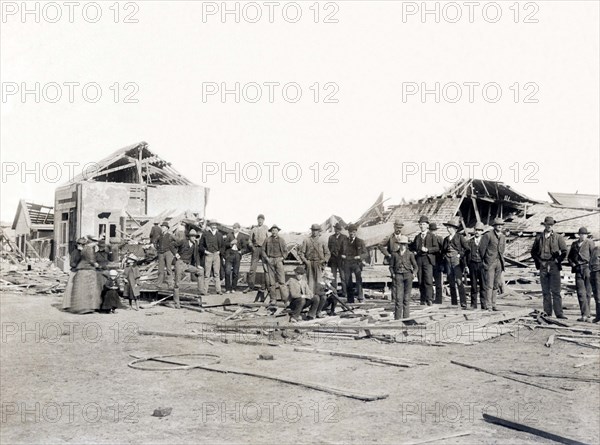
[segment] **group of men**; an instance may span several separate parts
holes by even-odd
[[[437,235],[437,225],[423,215],[418,219],[419,233],[410,241],[402,232],[404,225],[401,221],[394,222],[394,232],[378,246],[389,265],[392,281],[392,297],[395,302],[395,319],[408,318],[413,278],[417,277],[421,305],[443,304],[443,273],[447,276],[452,305],[468,308],[465,286],[465,275],[470,279],[470,307],[486,310],[497,311],[496,298],[503,286],[504,256],[506,245],[503,218],[495,218],[488,232],[480,221],[475,225],[473,235],[468,239],[460,232],[464,225],[459,218],[453,218],[443,224],[449,233],[445,236]],[[260,214],[248,237],[240,231],[240,224],[234,224],[233,231],[222,237],[216,221],[210,221],[204,231],[189,230],[183,239],[176,239],[169,231],[169,224],[165,222],[152,228],[150,237],[158,252],[158,286],[173,275],[174,303],[179,307],[179,284],[185,272],[196,276],[199,295],[207,295],[210,278],[214,276],[216,293],[221,294],[221,269],[224,268],[226,293],[236,292],[242,254],[251,253],[246,292],[255,289],[258,262],[262,262],[265,273],[265,285],[274,300],[286,300],[293,293],[285,279],[284,260],[289,253],[287,244],[279,234],[281,229],[275,224],[267,228],[264,215]],[[342,233],[343,227],[338,222],[327,241],[321,239],[322,227],[316,223],[311,226],[311,234],[296,248],[298,256],[304,264],[296,273],[305,280],[300,280],[301,295],[309,300],[323,294],[323,289],[335,290],[337,298],[338,278],[341,285],[341,295],[350,303],[363,302],[362,271],[364,262],[370,258],[364,241],[357,237],[358,226],[351,224],[347,226],[348,236]],[[547,216],[543,222],[544,231],[537,235],[530,252],[540,273],[544,314],[566,319],[562,306],[560,271],[566,257],[575,275],[582,321],[590,321],[590,301],[593,293],[596,304],[595,322],[600,321],[600,265],[597,246],[589,239],[586,227],[579,229],[579,239],[573,243],[568,253],[564,238],[553,231],[554,219]],[[315,316],[322,312],[326,299],[314,303]],[[304,292],[304,281],[311,294]]]

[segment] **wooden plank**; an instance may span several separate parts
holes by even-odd
[[[561,443],[571,445],[586,445],[585,443],[574,439],[568,438],[559,434],[537,428],[527,424],[513,421],[508,419],[484,413],[483,417],[485,421],[506,427],[520,431],[526,432],[537,436],[542,437]]]
[[[313,353],[344,357],[362,359],[393,366],[404,367],[412,367],[416,366],[416,363],[408,361],[402,362],[395,358],[382,356],[355,353],[311,348],[296,347],[293,351],[300,352]]]
[[[563,379],[574,380],[578,381],[596,383],[600,383],[600,378],[589,376],[584,376],[564,374],[543,372],[529,372],[516,370],[512,370],[509,372],[519,375],[534,377],[554,378]]]
[[[536,387],[557,393],[563,393],[557,390],[540,385],[512,377],[488,370],[472,365],[467,364],[452,360],[451,359],[451,363],[457,365],[482,372],[499,377],[525,384],[527,385]]]
[[[437,436],[432,437],[425,439],[409,442],[404,442],[400,445],[417,445],[429,443],[434,442],[443,441],[454,438],[467,436],[471,434],[470,430],[465,432],[462,432]]]
[[[578,341],[570,338],[558,336],[557,339],[568,342],[576,344],[580,346],[588,347],[596,349],[600,349],[600,345],[592,344]]]

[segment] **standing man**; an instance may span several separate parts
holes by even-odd
[[[304,239],[298,251],[298,254],[301,260],[306,266],[308,273],[308,282],[313,294],[317,294],[319,285],[321,279],[322,271],[330,257],[330,252],[326,243],[320,240],[321,228],[320,224],[312,224],[311,229],[311,235]]]
[[[483,270],[482,257],[480,253],[480,246],[483,232],[485,227],[483,223],[477,222],[474,228],[475,232],[474,236],[469,240],[468,257],[468,266],[471,285],[471,309],[477,309],[477,296],[479,292],[481,309],[487,310],[485,298],[485,292]]]
[[[592,293],[590,270],[590,263],[594,247],[593,242],[587,238],[589,233],[586,227],[581,227],[578,232],[580,238],[572,244],[568,254],[568,261],[572,268],[572,272],[574,272],[578,299],[579,301],[581,316],[577,321],[590,322],[590,305]]]
[[[394,284],[396,288],[395,293],[396,297],[395,302],[395,312],[394,316],[396,320],[410,317],[410,302],[414,272],[418,269],[415,257],[413,253],[408,250],[408,236],[401,235],[399,241],[399,249],[392,253],[390,261],[390,267],[395,275]]]
[[[247,248],[248,242],[248,238],[240,232],[240,223],[234,223],[232,232],[228,234],[225,240],[225,246],[226,250],[225,255],[225,281],[226,293],[231,293],[237,290],[237,285],[241,260],[243,254]]]
[[[394,221],[394,232],[388,237],[378,246],[380,251],[382,252],[386,260],[390,267],[389,268],[391,273],[392,287],[391,293],[392,295],[392,301],[396,300],[396,291],[397,287],[395,282],[396,274],[393,269],[391,262],[392,255],[400,249],[400,240],[402,237],[401,232],[403,227],[403,223],[398,220]]]
[[[205,295],[204,276],[204,271],[200,261],[200,247],[198,244],[198,235],[195,229],[191,229],[187,234],[186,239],[176,244],[177,251],[175,256],[176,260],[175,267],[175,280],[173,298],[176,308],[180,309],[179,288],[179,284],[182,280],[185,273],[189,273],[195,275],[197,279],[197,288],[200,296]]]
[[[341,257],[341,249],[345,239],[347,239],[347,236],[341,233],[342,227],[339,222],[334,225],[334,234],[329,237],[328,242],[328,248],[330,252],[330,258],[328,264],[331,269],[333,277],[332,284],[337,294],[337,277],[339,272],[339,274],[342,290],[342,296],[347,297],[346,284],[344,272],[343,261]]]
[[[567,253],[567,249],[565,241],[563,237],[553,232],[553,227],[556,221],[551,217],[546,217],[542,225],[544,225],[544,231],[536,236],[531,251],[536,267],[540,272],[540,281],[542,289],[544,311],[548,316],[552,316],[553,310],[557,318],[564,319],[568,318],[563,313],[561,292],[560,273],[562,267],[561,264],[565,258]]]
[[[157,242],[158,266],[158,272],[157,285],[158,287],[162,286],[165,279],[165,274],[166,272],[169,287],[173,286],[173,276],[172,267],[173,259],[176,253],[175,243],[172,235],[168,232],[169,228],[169,224],[166,222],[161,223],[161,230],[162,232]]]
[[[464,236],[458,232],[460,225],[458,218],[454,218],[443,225],[447,228],[449,235],[443,241],[442,253],[445,261],[451,297],[451,305],[458,305],[457,296],[457,286],[460,299],[461,308],[466,309],[467,307],[465,291],[463,280],[463,269],[465,255],[468,250],[468,244]]]
[[[157,249],[158,247],[158,241],[162,234],[162,231],[160,226],[159,225],[158,221],[155,221],[149,235],[151,244],[153,244]]]
[[[357,232],[357,226],[350,224],[348,227],[349,237],[345,240],[341,250],[341,257],[344,263],[344,272],[346,280],[347,298],[348,303],[354,303],[354,285],[352,279],[352,275],[354,274],[356,285],[358,301],[363,302],[364,300],[362,284],[362,277],[361,273],[363,265],[362,258],[367,252],[364,241],[356,236]]]
[[[592,323],[596,323],[600,322],[600,249],[599,242],[597,239],[594,243],[594,247],[592,251],[592,256],[590,260],[591,280],[591,284],[595,302],[596,315]]]
[[[429,231],[434,235],[438,242],[439,252],[435,256],[435,264],[433,267],[433,276],[435,288],[435,297],[434,304],[443,304],[443,275],[444,265],[442,253],[441,253],[443,245],[443,237],[437,234],[437,230],[438,228],[436,222],[431,222],[429,227]]]
[[[268,287],[266,280],[268,275],[263,258],[263,246],[268,236],[268,229],[266,225],[264,225],[265,218],[263,214],[259,214],[257,218],[257,225],[252,227],[249,238],[249,248],[251,252],[251,259],[250,268],[247,277],[247,283],[248,287],[242,292],[246,293],[249,291],[254,290],[255,286],[255,281],[256,271],[259,259],[263,262],[263,267],[266,287]]]
[[[415,253],[418,267],[417,271],[420,293],[420,305],[432,305],[433,293],[433,268],[436,263],[436,256],[439,252],[439,244],[438,239],[434,234],[429,231],[429,220],[427,216],[421,216],[418,222],[420,230],[420,233],[416,235],[413,241],[411,250]]]
[[[202,244],[205,255],[204,270],[204,277],[205,293],[208,294],[208,290],[211,273],[212,270],[215,280],[215,287],[216,293],[222,295],[221,286],[220,270],[221,266],[221,255],[224,249],[224,242],[223,237],[217,228],[219,226],[215,220],[209,222],[209,229],[204,232],[202,239]]]
[[[286,242],[279,235],[280,228],[275,224],[268,230],[271,234],[264,242],[262,252],[264,260],[267,265],[267,274],[271,299],[276,300],[279,293],[278,290],[281,286],[285,284],[285,271],[283,261],[287,254]]]
[[[482,238],[479,248],[480,255],[482,259],[484,274],[485,300],[485,305],[488,310],[497,311],[496,304],[496,290],[500,288],[504,266],[504,255],[506,244],[506,239],[504,233],[502,233],[504,222],[501,218],[495,218],[492,223],[493,229],[485,234]]]

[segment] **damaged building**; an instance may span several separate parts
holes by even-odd
[[[74,178],[67,184],[55,189],[55,218],[54,223],[57,266],[64,268],[69,253],[73,248],[78,237],[90,235],[99,238],[104,237],[112,243],[117,243],[157,217],[168,221],[170,215],[186,212],[204,218],[209,189],[195,184],[176,171],[171,164],[151,151],[146,142],[141,142],[123,148],[96,163],[93,171],[86,171]]]

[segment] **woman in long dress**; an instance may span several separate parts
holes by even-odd
[[[76,248],[71,252],[69,256],[70,264],[70,270],[69,275],[64,294],[62,306],[63,310],[67,310],[71,307],[72,303],[72,295],[73,283],[77,270],[77,266],[81,258],[81,252],[83,248],[87,243],[87,238],[81,238],[77,240]]]
[[[74,313],[83,314],[94,312],[100,308],[101,302],[100,290],[98,287],[98,279],[96,269],[99,266],[95,259],[95,249],[93,243],[88,243],[83,248],[81,252],[81,258],[76,267],[77,271],[73,280],[72,301],[69,311]]]

